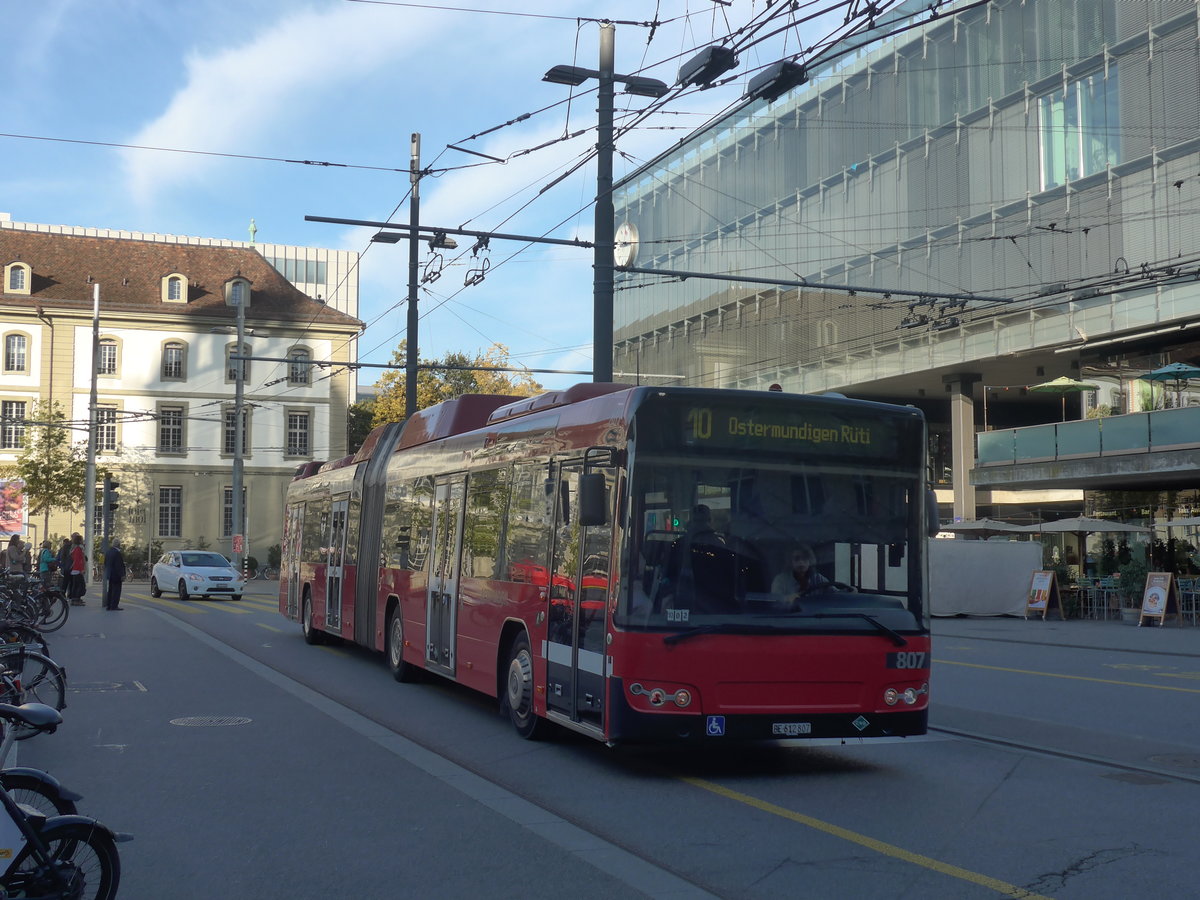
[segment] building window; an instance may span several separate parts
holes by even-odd
[[[234,534],[233,527],[233,487],[224,487],[223,494],[222,530],[221,537],[228,538]],[[243,524],[247,519],[246,491],[243,486],[242,499]]]
[[[159,443],[158,450],[162,453],[181,453],[185,451],[184,436],[184,409],[180,407],[160,407],[159,412]]]
[[[160,537],[182,537],[182,487],[160,487],[158,502],[158,533]]]
[[[186,380],[185,357],[185,346],[182,342],[172,341],[163,345],[162,356],[162,365],[161,376],[163,380]]]
[[[188,279],[181,274],[176,273],[163,277],[161,285],[161,298],[163,302],[183,303],[187,301]]]
[[[99,406],[96,410],[97,432],[97,449],[102,452],[115,452],[117,448],[117,408],[113,406]]]
[[[1117,65],[1110,62],[1107,73],[1097,72],[1079,79],[1038,99],[1042,189],[1048,189],[1104,171],[1106,167],[1120,163],[1120,119],[1119,115]]]
[[[311,455],[310,434],[310,415],[306,412],[291,411],[286,414],[286,441],[285,454],[291,456],[307,456]]]
[[[20,334],[10,334],[5,336],[4,347],[4,371],[10,373],[27,371],[27,337]]]
[[[19,449],[23,446],[25,430],[26,406],[25,401],[6,401],[0,402],[0,449]]]
[[[116,341],[110,338],[100,340],[98,350],[97,373],[101,375],[116,375],[118,370],[118,346]]]
[[[297,349],[289,353],[288,378],[288,384],[295,386],[304,386],[311,384],[311,367],[309,363],[311,356],[307,350]]]
[[[7,293],[20,294],[30,294],[30,268],[24,263],[13,263],[6,268],[5,284]]]
[[[235,408],[230,406],[223,409],[223,454],[231,456],[236,453],[236,434],[234,429],[235,415]],[[248,454],[250,448],[248,422],[249,410],[243,406],[241,418],[242,422],[242,456]]]
[[[229,344],[226,350],[226,382],[233,382],[237,381],[237,366],[239,361],[230,357],[237,356],[247,357],[240,361],[242,369],[242,382],[248,381],[250,376],[249,362],[250,346],[244,344],[240,353],[236,349],[236,344]]]

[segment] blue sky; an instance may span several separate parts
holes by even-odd
[[[591,239],[595,171],[587,165],[539,194],[595,144],[593,131],[566,141],[555,139],[596,125],[594,94],[581,94],[567,106],[568,87],[541,82],[542,73],[559,62],[596,68],[600,16],[616,21],[616,69],[673,83],[680,63],[756,17],[775,14],[775,28],[788,21],[763,0],[634,0],[559,2],[382,3],[356,0],[203,0],[43,0],[5,5],[7,51],[0,60],[5,89],[0,97],[0,209],[16,220],[246,240],[254,217],[258,241],[365,250],[372,230],[304,221],[305,215],[406,222],[410,134],[422,134],[422,163],[438,171],[421,184],[421,223],[503,233]],[[464,278],[479,260],[445,253],[443,275],[421,292],[420,348],[423,358],[505,344],[516,362],[535,368],[591,369],[591,251],[493,241],[484,282],[464,288]],[[736,100],[757,68],[799,50],[798,41],[825,35],[793,27],[744,53],[732,84],[710,90],[672,93],[662,115],[618,139],[617,179]],[[359,347],[363,362],[386,362],[405,332],[408,244],[373,245],[362,260],[359,316],[369,325]],[[586,376],[537,375],[549,388],[570,385]],[[509,161],[502,165],[447,148],[450,143]],[[618,107],[641,108],[649,101],[618,95]],[[312,160],[337,164],[312,167],[278,160]],[[365,370],[359,381],[369,385],[379,371]],[[654,31],[635,23],[660,20]],[[431,255],[422,243],[422,267]]]

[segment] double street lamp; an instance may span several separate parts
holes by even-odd
[[[622,76],[614,73],[615,45],[615,26],[610,22],[600,24],[599,68],[595,70],[569,65],[556,65],[543,76],[543,81],[578,86],[590,79],[598,79],[597,193],[595,205],[594,244],[594,353],[593,382],[610,382],[613,378],[613,289],[614,282],[615,216],[612,194],[612,173],[614,149],[613,127],[615,83],[621,83],[628,94],[659,98],[670,90],[664,82],[640,76]]]

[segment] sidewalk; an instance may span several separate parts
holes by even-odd
[[[1046,619],[999,616],[995,617],[933,617],[932,631],[935,642],[940,638],[969,638],[1132,652],[1173,654],[1200,657],[1200,628],[1186,624],[1182,627],[1170,621],[1161,626],[1155,624],[1138,627],[1124,624],[1119,620]]]

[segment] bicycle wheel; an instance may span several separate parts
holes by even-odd
[[[11,770],[0,770],[0,785],[16,802],[32,807],[47,817],[58,815],[74,815],[78,812],[75,803],[61,794],[43,780],[33,775]]]
[[[0,650],[13,646],[22,646],[49,656],[48,643],[42,634],[32,626],[14,622],[0,622]]]
[[[85,821],[72,820],[64,822],[50,819],[42,830],[41,837],[49,852],[49,862],[38,859],[37,854],[30,854],[20,863],[4,885],[10,896],[35,897],[69,897],[75,900],[111,900],[116,897],[120,879],[120,862],[116,844],[106,831]]]
[[[17,693],[16,699],[7,701],[18,705],[29,702],[43,703],[61,711],[65,706],[66,675],[64,669],[44,654],[21,647],[13,648],[0,648],[0,679],[6,687],[4,694]],[[14,725],[16,739],[23,740],[37,733],[36,729],[26,726]]]
[[[41,615],[39,620],[34,622],[34,627],[45,634],[59,629],[66,623],[69,613],[70,606],[67,597],[60,592],[54,591],[43,595],[41,599]]]

